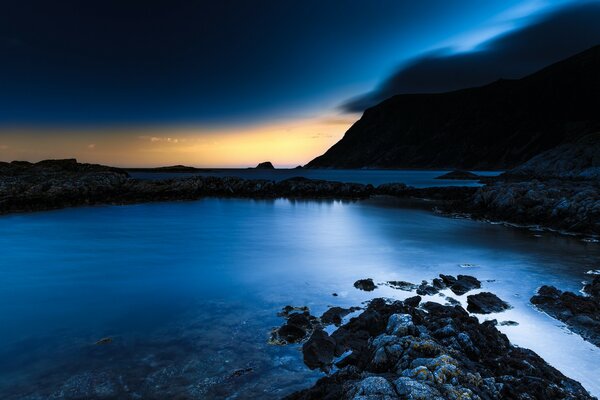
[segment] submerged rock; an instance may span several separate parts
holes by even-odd
[[[510,308],[510,305],[499,298],[495,294],[488,292],[483,292],[473,295],[469,295],[467,298],[467,310],[472,313],[485,314],[501,312]]]
[[[366,291],[372,291],[378,287],[376,286],[371,278],[370,278],[358,280],[354,283],[354,287],[361,290]]]
[[[308,307],[299,307],[285,306],[278,315],[285,318],[286,322],[281,327],[273,329],[269,340],[269,344],[282,345],[301,342],[307,339],[313,331],[321,326],[319,319],[311,315]]]

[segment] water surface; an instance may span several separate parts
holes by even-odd
[[[262,179],[278,181],[295,177],[301,177],[342,182],[378,185],[386,183],[395,183],[400,182],[415,187],[450,186],[480,186],[477,180],[441,180],[436,178],[451,171],[447,170],[380,170],[360,169],[356,170],[342,169],[277,169],[273,170],[251,169],[211,169],[192,173],[154,172],[129,172],[132,177],[140,179],[164,179],[195,176],[211,176],[224,177],[231,176],[246,179]],[[502,171],[472,171],[481,176],[492,176],[499,175]]]
[[[577,336],[568,333],[560,323],[533,309],[527,301],[542,283],[578,291],[587,270],[599,268],[600,246],[570,238],[459,219],[441,217],[423,210],[400,207],[397,200],[378,198],[357,202],[225,199],[209,198],[197,201],[75,208],[48,212],[4,216],[0,218],[0,398],[8,399],[114,395],[153,398],[276,398],[310,384],[321,375],[303,366],[298,346],[278,347],[267,344],[270,329],[282,322],[275,314],[285,305],[308,305],[317,316],[331,305],[354,306],[376,295],[402,299],[413,294],[382,287],[369,294],[352,287],[356,279],[370,277],[379,282],[396,279],[417,282],[445,274],[469,273],[484,281],[483,290],[495,292],[515,308],[491,318],[518,321],[519,327],[500,327],[516,345],[531,348],[567,375],[582,382],[593,394],[600,395],[600,351]],[[102,337],[113,337],[111,344],[93,345]],[[236,377],[235,370],[253,369]]]

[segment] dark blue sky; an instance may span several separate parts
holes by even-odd
[[[437,47],[456,46],[455,50],[466,51],[480,41],[507,31],[516,30],[530,23],[529,14],[543,10],[552,2],[507,0],[351,1],[176,1],[95,1],[41,1],[21,0],[3,3],[0,14],[0,123],[48,124],[169,123],[190,122],[224,124],[239,121],[302,116],[339,106],[349,99],[375,88],[400,65]]]

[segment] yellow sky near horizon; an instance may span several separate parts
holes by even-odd
[[[0,128],[0,161],[24,160],[33,162],[53,158],[77,158],[79,162],[98,163],[126,167],[150,167],[181,164],[198,167],[249,167],[263,161],[270,161],[277,167],[292,167],[303,165],[324,152],[341,138],[346,131],[359,117],[353,115],[325,116],[249,125],[242,127],[205,128],[197,126],[85,128]]]

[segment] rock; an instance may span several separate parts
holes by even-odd
[[[600,296],[597,289],[600,285],[600,276],[595,276],[592,282],[584,285],[584,292],[590,296],[584,296],[569,292],[563,292],[556,288],[551,286],[542,286],[538,291],[531,299],[531,303],[551,316],[563,322],[568,326],[570,330],[580,335],[586,340],[600,347]]]
[[[361,290],[366,291],[372,291],[378,287],[376,286],[371,278],[370,278],[358,280],[354,283],[354,287]]]
[[[340,307],[330,307],[320,318],[322,324],[327,325],[333,324],[337,326],[341,325],[342,319],[347,315],[360,309],[359,307],[342,308]]]
[[[407,314],[393,314],[388,318],[388,323],[386,329],[387,334],[391,335],[400,336],[405,336],[414,332],[415,331],[415,327],[413,323],[411,315]]]
[[[386,283],[391,287],[395,289],[406,291],[411,291],[417,289],[418,285],[416,285],[412,283],[404,281],[387,281]]]
[[[270,344],[277,345],[283,345],[302,342],[308,338],[315,329],[319,329],[321,326],[320,320],[311,315],[308,307],[293,307],[288,305],[277,315],[286,319],[286,321],[281,327],[273,329],[269,341]]]
[[[500,322],[500,325],[503,326],[518,326],[519,324],[519,323],[515,321],[507,320],[508,321],[504,321]]]
[[[327,372],[333,360],[336,346],[335,340],[329,336],[326,332],[320,329],[316,329],[306,343],[304,343],[302,348],[305,364],[311,369],[321,369]]]
[[[275,169],[272,163],[268,161],[266,161],[258,164],[255,168],[256,169],[267,169],[271,170]]]
[[[350,391],[355,393],[352,398],[355,400],[394,400],[398,398],[392,385],[385,378],[378,376],[373,376],[364,379],[356,384],[354,388]]]
[[[424,296],[427,295],[434,295],[438,293],[439,291],[435,286],[429,285],[427,281],[423,281],[419,286],[416,291],[418,295]]]
[[[95,345],[104,345],[109,344],[113,342],[113,338],[111,337],[104,337],[95,342]]]
[[[455,170],[442,175],[435,178],[435,179],[456,180],[478,180],[482,177],[474,173],[467,171]]]
[[[406,299],[404,301],[405,304],[412,307],[418,307],[422,299],[420,296],[414,296]]]
[[[382,299],[373,299],[362,313],[329,335],[319,330],[315,331],[312,339],[303,346],[303,352],[310,363],[309,367],[327,370],[337,355],[348,354],[337,366],[338,370],[320,379],[311,387],[288,396],[288,400],[331,399],[419,399],[423,400],[466,399],[504,399],[593,400],[580,384],[564,376],[531,351],[511,345],[506,336],[499,332],[492,321],[480,323],[460,306],[451,307],[428,301],[417,308],[404,301],[387,302]]]
[[[449,286],[452,291],[453,292],[458,295],[463,295],[469,291],[473,289],[477,289],[481,287],[481,282],[475,278],[471,276],[465,275],[458,275],[455,281]]]
[[[503,301],[494,294],[489,292],[483,292],[473,295],[469,295],[467,298],[467,310],[472,313],[487,314],[492,313],[501,312],[510,308],[509,304]]]
[[[598,299],[600,299],[600,276],[596,275],[591,283],[585,285],[583,289],[583,291],[589,295],[593,298]]]

